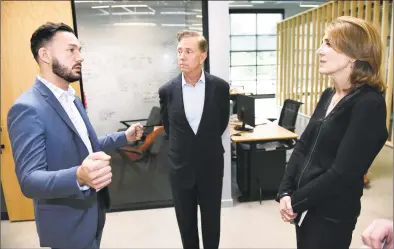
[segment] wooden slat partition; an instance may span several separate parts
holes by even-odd
[[[373,19],[372,17],[373,23],[376,27],[378,30],[380,27],[380,1],[374,1],[373,4]]]
[[[311,18],[312,14],[310,12],[306,14],[307,22],[306,20],[307,30],[307,37],[306,54],[305,53],[306,61],[306,65],[305,82],[305,86],[304,97],[305,100],[302,111],[304,113],[310,112],[308,110],[308,105],[310,101],[309,99],[310,93],[309,86],[310,86],[308,78],[309,80],[310,76],[310,70],[309,64],[311,60],[310,59],[309,52],[307,51],[310,51],[311,41],[310,36],[311,38]]]
[[[286,62],[287,64],[287,80],[286,85],[287,91],[285,94],[285,99],[290,98],[289,93],[293,92],[292,91],[290,87],[291,77],[291,57],[293,54],[291,50],[291,43],[292,39],[291,38],[294,31],[293,27],[292,26],[292,21],[291,21],[287,23],[287,29],[288,35],[286,41],[288,41],[287,44],[287,58]]]
[[[294,74],[295,70],[294,65],[295,67],[295,55],[296,57],[295,48],[295,31],[296,33],[295,24],[296,18],[295,18],[291,20],[291,26],[292,32],[291,36],[290,55],[291,60],[289,68],[291,70],[291,74],[289,75],[290,79],[289,84],[290,91],[289,98],[294,99],[294,86],[295,78]]]
[[[320,75],[319,70],[318,60],[316,52],[324,35],[326,25],[339,16],[348,15],[363,19],[371,23],[377,27],[379,31],[383,45],[383,50],[382,75],[388,87],[385,96],[387,108],[387,128],[392,131],[393,80],[394,80],[393,73],[393,39],[389,39],[393,36],[393,1],[331,1],[322,5],[286,19],[279,23],[277,27],[278,31],[278,59],[277,88],[278,104],[282,105],[285,99],[289,98],[300,101],[304,103],[300,110],[301,113],[307,116],[311,116],[322,92],[330,86],[329,77]],[[392,144],[393,135],[390,133],[388,144]]]
[[[357,17],[357,3],[356,1],[352,1],[351,4],[351,16],[356,17]],[[360,13],[362,13],[361,11]]]
[[[305,92],[306,92],[304,88],[304,76],[305,68],[306,68],[304,64],[305,64],[305,39],[302,38],[305,37],[305,18],[307,18],[303,15],[300,17],[301,21],[300,26],[301,30],[300,31],[301,33],[298,38],[299,43],[301,40],[301,49],[300,58],[301,56],[300,66],[299,71],[300,69],[300,78],[298,78],[300,83],[300,87],[299,100],[300,102],[304,102]]]
[[[392,16],[391,21],[390,41],[389,48],[389,55],[387,69],[387,77],[388,87],[387,89],[385,98],[386,102],[387,113],[387,117],[391,116],[393,112],[392,108],[393,104],[392,105],[393,95],[393,84],[394,76],[393,78],[394,70],[393,71],[394,63],[393,64],[394,57],[394,41],[393,37],[394,33],[394,19]],[[386,123],[387,127],[392,131],[393,129],[392,125],[390,125],[391,118],[387,118]],[[391,12],[393,16],[394,11],[394,7],[392,4],[391,8],[392,12]],[[391,142],[393,142],[392,137],[391,138]]]
[[[357,9],[357,18],[359,18],[363,19],[364,17],[364,5],[363,1],[358,1],[357,4],[358,2]]]
[[[344,1],[344,14],[342,15],[348,15],[346,16],[350,15],[351,7],[351,1]]]
[[[277,49],[276,72],[276,92],[279,92],[281,82],[280,79],[279,74],[280,76],[280,65],[283,63],[279,60],[284,56],[279,55],[283,52],[281,51],[283,51],[281,46],[279,45],[284,43],[283,42],[281,35],[281,24],[279,25],[277,25],[277,38],[276,45]],[[278,95],[276,99],[277,100],[277,104],[281,98]]]
[[[314,53],[315,63],[316,64],[314,73],[315,73],[316,84],[312,84],[314,90],[313,91],[313,102],[311,102],[311,110],[314,110],[318,101],[318,88],[320,87],[321,83],[319,69],[319,65],[318,67],[319,62],[319,58]],[[319,47],[322,36],[321,27],[320,23],[321,21],[321,14],[322,8],[317,8],[319,9],[316,9],[317,14],[316,15],[316,30],[317,30],[315,38],[315,44],[313,54]]]
[[[338,10],[337,14],[337,18],[339,16],[343,16],[344,14],[344,2],[342,1],[335,1],[338,2],[338,6],[337,10]]]
[[[299,77],[300,63],[299,65],[300,57],[300,47],[301,49],[300,42],[300,38],[301,40],[300,33],[300,17],[299,15],[296,19],[296,38],[295,36],[296,42],[296,53],[295,60],[296,58],[295,65],[295,78],[294,89],[295,95],[293,99],[297,99],[295,100],[299,101],[299,88],[300,86],[301,88],[301,83],[300,83],[298,88],[298,86],[297,82],[299,82]]]
[[[372,11],[371,9],[372,3],[371,1],[367,1],[365,4],[366,7],[364,8],[366,9],[365,12],[365,18],[364,20],[368,21],[366,22],[371,22]]]

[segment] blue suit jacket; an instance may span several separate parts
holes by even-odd
[[[41,81],[37,80],[33,86],[19,97],[8,112],[8,128],[15,164],[16,173],[23,195],[34,200],[35,218],[41,247],[70,248],[83,248],[92,243],[97,232],[98,214],[98,203],[105,208],[109,208],[109,195],[107,187],[97,192],[93,190],[81,191],[76,181],[76,170],[88,155],[88,151],[72,122],[55,96]],[[126,145],[127,141],[123,131],[98,138],[86,114],[80,99],[76,98],[75,103],[86,125],[93,151],[107,151]]]

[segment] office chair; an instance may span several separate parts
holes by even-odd
[[[147,119],[140,119],[128,120],[124,120],[118,121],[121,123],[126,126],[126,128],[122,128],[117,131],[124,131],[131,125],[128,123],[142,122],[146,121],[146,123],[142,125],[145,126],[144,129],[144,135],[151,133],[153,130],[154,126],[158,126],[162,123],[161,122],[160,108],[156,106],[153,106]]]
[[[122,164],[120,175],[120,179],[118,185],[118,189],[123,185],[123,181],[127,166],[130,166],[135,172],[141,176],[142,171],[148,171],[155,170],[157,166],[158,155],[164,142],[164,138],[165,134],[163,126],[157,126],[153,131],[147,135],[145,139],[140,145],[134,146],[126,146],[115,149],[122,158]]]
[[[283,106],[278,123],[278,125],[294,133],[299,109],[299,107],[304,103],[289,99],[286,99]],[[276,118],[275,118],[267,118],[272,122],[276,120]]]
[[[150,170],[156,168],[156,162],[155,160],[160,150],[163,140],[164,127],[160,126],[161,120],[160,111],[160,107],[154,106],[151,110],[149,115],[147,119],[123,120],[119,122],[123,124],[127,127],[126,128],[122,128],[117,131],[124,131],[131,125],[128,123],[139,122],[144,122],[145,120],[143,135],[141,139],[128,146],[121,147],[116,149],[117,153],[122,157],[123,166],[121,169],[121,176],[118,187],[122,185],[125,172],[127,164],[138,174],[141,174],[141,170]]]

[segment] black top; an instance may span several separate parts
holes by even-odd
[[[196,135],[190,126],[186,117],[183,101],[182,84],[182,75],[180,75],[164,85],[159,90],[162,122],[165,130],[169,138],[169,149],[168,153],[171,170],[171,178],[172,182],[184,187],[191,186],[196,182],[209,180],[209,178],[215,179],[223,175],[223,157],[224,149],[222,143],[222,135],[229,123],[230,105],[229,84],[220,78],[205,72],[205,97],[202,116]]]
[[[386,105],[383,95],[368,85],[363,85],[353,90],[343,98],[326,117],[327,109],[335,92],[331,87],[324,91],[306,128],[296,145],[290,159],[283,179],[280,185],[278,196],[290,195],[294,213],[300,213],[306,210],[312,210],[316,213],[328,217],[343,219],[352,219],[358,216],[361,208],[360,199],[363,193],[363,177],[367,172],[373,161],[384,145],[388,137],[386,126]]]

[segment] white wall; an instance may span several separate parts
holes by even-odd
[[[210,73],[223,79],[229,81],[230,56],[229,54],[230,48],[229,31],[230,33],[229,12],[228,1],[208,1],[209,50]],[[233,206],[233,201],[231,191],[231,164],[230,141],[229,129],[227,128],[222,138],[222,141],[225,149],[224,160],[224,172],[222,198],[222,206]]]

